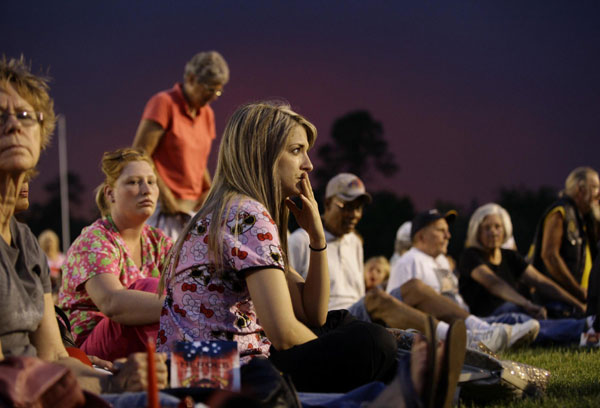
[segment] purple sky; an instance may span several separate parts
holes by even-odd
[[[185,62],[197,51],[216,49],[222,53],[231,67],[231,80],[221,98],[213,104],[219,135],[227,118],[240,103],[274,97],[288,99],[293,108],[313,121],[321,134],[316,146],[328,139],[333,120],[350,111],[365,108],[384,125],[385,136],[402,170],[392,179],[366,179],[369,190],[386,189],[411,197],[419,209],[431,206],[436,198],[463,204],[475,199],[481,203],[495,198],[500,187],[549,185],[559,188],[570,169],[585,164],[598,168],[600,101],[600,3],[588,1],[461,1],[443,2],[335,1],[259,2],[237,1],[206,2],[153,0],[141,2],[125,1],[82,2],[53,1],[11,2],[4,4],[0,22],[0,52],[13,57],[22,53],[33,62],[34,70],[49,69],[57,112],[67,116],[69,169],[82,176],[91,208],[93,188],[102,180],[98,164],[103,151],[131,144],[146,99],[180,80]],[[55,142],[40,159],[41,174],[32,187],[32,200],[42,199],[41,186],[58,174],[58,150]]]

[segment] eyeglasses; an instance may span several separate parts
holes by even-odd
[[[218,97],[219,97],[223,94],[223,90],[222,89],[220,90],[215,87],[210,87],[206,85],[203,85],[204,88],[206,92],[214,95]]]
[[[39,123],[40,125],[43,121],[43,113],[39,112],[32,111],[20,110],[14,112],[10,112],[6,110],[0,110],[0,126],[3,126],[7,123],[10,116],[14,116],[23,126],[29,127]]]

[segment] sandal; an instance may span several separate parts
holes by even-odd
[[[444,353],[441,365],[439,379],[435,394],[433,406],[447,408],[451,407],[459,377],[463,366],[466,349],[466,330],[464,320],[456,320],[449,327],[444,347]]]
[[[423,402],[425,408],[431,408],[436,407],[435,389],[436,385],[435,375],[436,371],[436,350],[435,327],[433,318],[431,316],[427,316],[427,321],[425,325],[425,331],[423,334],[427,343],[427,368],[424,375],[425,379],[423,390]]]

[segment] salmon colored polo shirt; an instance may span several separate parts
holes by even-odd
[[[165,183],[177,198],[189,200],[197,200],[208,187],[203,185],[203,179],[212,143],[216,135],[214,117],[214,113],[211,107],[206,105],[199,110],[194,119],[188,114],[187,103],[183,95],[181,84],[177,83],[171,90],[161,92],[153,96],[148,102],[143,113],[142,119],[152,120],[160,125],[166,131],[152,155],[157,171]]]

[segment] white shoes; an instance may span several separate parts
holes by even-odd
[[[534,319],[521,323],[512,325],[504,324],[499,325],[504,327],[507,333],[509,339],[508,344],[508,348],[515,348],[527,345],[534,341],[539,333],[540,325],[538,321]]]
[[[600,333],[595,332],[593,328],[589,328],[586,332],[581,333],[580,340],[580,347],[596,348],[600,348]]]
[[[526,345],[535,340],[539,332],[540,326],[537,320],[532,319],[526,322],[512,325],[496,323],[492,324],[490,329],[478,330],[470,330],[467,334],[467,343],[469,347],[474,348],[480,342],[482,343],[493,352],[497,353],[508,348],[518,347]]]
[[[500,326],[493,326],[489,329],[475,330],[467,330],[467,344],[469,348],[477,348],[477,344],[480,342],[493,352],[496,353],[508,348],[509,339],[508,334],[504,327]]]

